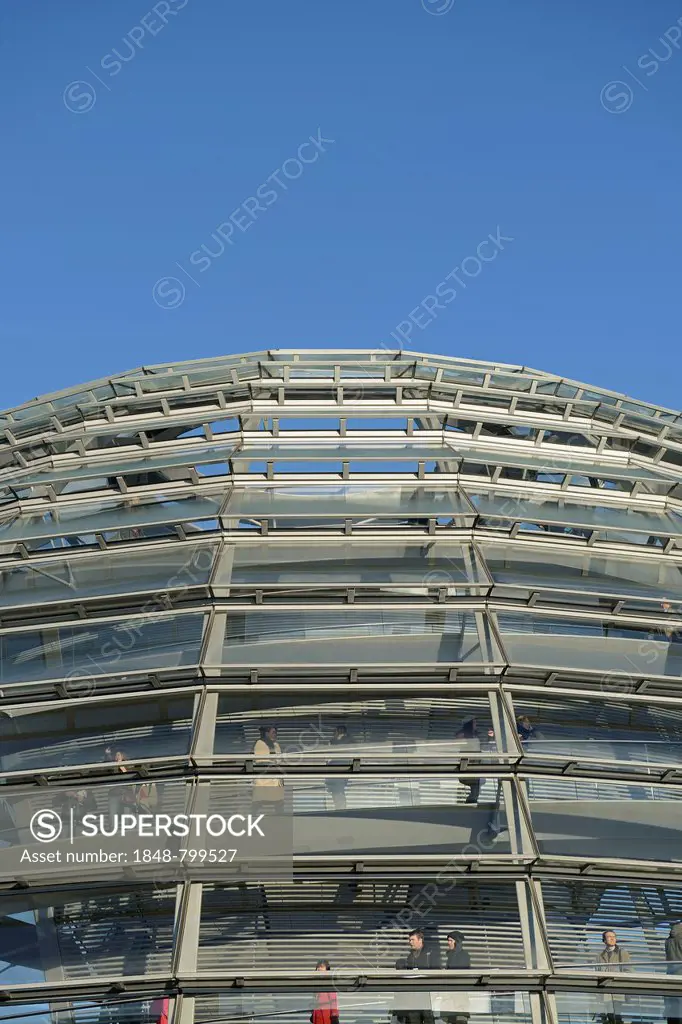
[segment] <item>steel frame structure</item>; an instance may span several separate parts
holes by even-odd
[[[519,739],[516,721],[532,701],[656,716],[682,738],[682,661],[675,644],[682,627],[682,414],[527,368],[399,351],[273,351],[144,368],[32,401],[0,415],[0,738],[18,734],[29,719],[145,706],[147,700],[192,699],[185,751],[131,757],[131,778],[153,778],[199,789],[217,779],[249,780],[257,770],[251,751],[220,752],[215,729],[236,698],[292,708],[322,687],[330,707],[376,698],[480,701],[497,737],[494,751],[453,748],[420,759],[375,752],[344,757],[313,750],[284,769],[292,787],[339,774],[367,787],[378,779],[480,779],[503,794],[509,850],[453,849],[445,853],[352,853],[293,856],[296,881],[429,883],[449,872],[467,882],[514,885],[525,966],[411,976],[376,966],[339,968],[343,984],[377,992],[430,988],[528,992],[531,1024],[564,1020],[556,993],[597,991],[647,996],[682,995],[682,977],[642,967],[625,976],[564,967],[548,926],[543,893],[547,884],[660,886],[682,898],[682,856],[632,857],[623,846],[568,854],[539,837],[534,792],[606,793],[626,809],[636,798],[664,805],[674,831],[682,792],[682,741],[674,751],[636,744],[619,756],[587,742],[534,746]],[[0,1002],[24,1008],[50,1002],[57,1021],[78,1020],[78,1002],[171,996],[174,1024],[196,1024],[195,1003],[205,992],[314,992],[324,983],[309,970],[202,968],[200,953],[204,883],[189,880],[176,886],[171,955],[165,970],[71,978],[54,962],[40,983],[4,985]],[[47,756],[39,766],[3,761],[4,796],[28,803],[39,787],[106,784],[90,757],[56,765]],[[0,874],[2,907],[68,899],[70,888],[37,886]]]

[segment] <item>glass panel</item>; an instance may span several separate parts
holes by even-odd
[[[375,364],[387,361],[393,362],[397,352],[389,350],[375,350],[371,352],[371,359],[367,349],[327,351],[307,351],[278,349],[267,352],[267,359],[274,363],[281,362],[289,363],[293,366],[310,366],[319,365],[328,369],[336,363],[354,362],[371,368]]]
[[[306,761],[349,766],[353,758],[387,763],[393,761],[419,761],[458,757],[465,753],[476,760],[489,759],[505,746],[493,733],[490,705],[487,696],[458,694],[457,698],[442,696],[418,697],[396,692],[389,697],[382,694],[355,699],[348,697],[333,700],[329,694],[299,692],[288,699],[278,694],[222,694],[219,699],[215,741],[216,754],[241,754],[256,753],[256,745],[269,740],[279,746],[283,763],[293,765]],[[334,789],[344,791],[347,782],[340,777]]]
[[[411,961],[408,930],[398,917],[413,898],[417,901],[426,884],[395,881],[358,882],[310,881],[301,884],[204,886],[199,936],[198,971],[221,972],[229,956],[230,971],[237,974],[262,970],[265,965],[275,972],[312,972],[320,956],[320,935],[324,936],[323,953],[335,972],[405,970]],[[523,970],[525,965],[517,900],[513,884],[471,884],[449,878],[428,888],[429,909],[420,925],[424,930],[424,948],[413,957],[424,969],[479,970],[500,967],[510,970]],[[457,956],[449,952],[446,936],[457,923],[463,928]]]
[[[185,497],[169,497],[162,495],[140,499],[95,500],[85,504],[61,504],[52,508],[42,515],[21,515],[0,524],[0,543],[24,541],[52,537],[65,537],[68,543],[75,546],[94,542],[94,533],[112,530],[138,529],[136,536],[153,535],[145,533],[145,528],[157,524],[209,520],[216,518],[223,500],[221,495],[193,495]]]
[[[550,454],[543,448],[538,449],[536,454],[518,454],[510,452],[485,450],[479,446],[469,446],[452,437],[450,440],[455,454],[470,462],[524,468],[537,471],[538,474],[550,474],[590,476],[599,479],[650,480],[663,481],[673,486],[677,481],[648,469],[621,464],[600,463],[592,461],[587,457],[583,460],[574,452],[569,455],[553,449]]]
[[[304,544],[263,540],[256,543],[241,544],[225,551],[228,559],[232,556],[231,586],[263,585],[288,587],[295,585],[374,587],[396,585],[401,593],[415,592],[427,587],[469,588],[473,584],[487,584],[487,578],[479,565],[470,546],[446,542],[385,542],[373,541],[370,547],[356,541],[321,541],[312,546],[309,541]]]
[[[529,376],[525,376],[518,373],[514,374],[510,373],[498,373],[491,374],[490,383],[491,387],[509,390],[528,391],[532,384],[533,378]]]
[[[19,1004],[13,1000],[9,1003],[0,1005],[0,1021],[11,1021],[15,1024],[167,1024],[170,1015],[173,1011],[174,1001],[162,995],[140,999],[129,998],[124,1002],[119,1003],[107,997],[104,1001],[75,999],[66,1003],[50,1000],[51,1013],[45,1003]],[[12,983],[3,975],[5,984]],[[21,983],[26,984],[24,971]]]
[[[63,971],[61,980],[74,982],[94,977],[139,975],[170,970],[175,906],[175,889],[164,889],[157,885],[155,889],[135,888],[127,892],[117,888],[100,889],[93,893],[82,891],[3,895],[3,915],[0,919],[0,959],[15,966],[41,972]]]
[[[292,442],[288,444],[255,445],[242,447],[233,457],[236,472],[242,462],[256,461],[303,462],[329,460],[376,461],[388,466],[397,461],[441,461],[445,460],[454,461],[457,457],[450,447],[440,445],[414,444],[373,446],[341,444],[331,445],[314,445],[312,441],[307,441],[299,447]]]
[[[113,477],[130,474],[146,474],[160,469],[181,466],[193,467],[211,463],[224,462],[230,457],[235,448],[235,444],[206,447],[195,447],[181,451],[162,451],[136,458],[122,458],[118,461],[105,461],[101,459],[87,463],[47,469],[25,475],[17,474],[12,478],[12,487],[16,488],[61,481],[71,481],[84,478]]]
[[[448,367],[442,375],[443,382],[464,382],[468,384],[482,386],[484,381],[485,373],[485,369],[467,369],[463,367]]]
[[[438,990],[434,985],[433,990],[391,990],[388,978],[385,991],[352,991],[353,979],[349,977],[346,987],[337,975],[337,962],[332,958],[331,965],[335,981],[329,985],[335,996],[340,1020],[345,1024],[376,1024],[379,1020],[401,1024],[420,1021],[426,1024],[437,1018],[464,1022],[468,1019],[481,1024],[503,1024],[507,1021],[531,1024],[530,996],[525,992],[488,991],[480,988],[475,991]],[[226,992],[220,994],[196,996],[195,1020],[223,1024],[233,1021],[268,1021],[279,1024],[291,1021],[307,1021],[316,1008],[322,1021],[320,1006],[326,1005],[316,1000],[313,992],[261,993]],[[319,958],[319,947],[311,955],[312,966]],[[361,975],[360,965],[356,973]]]
[[[615,882],[610,885],[580,882],[566,883],[543,880],[543,896],[548,936],[557,971],[619,972],[682,974],[682,925],[677,924],[682,916],[682,891],[659,884],[645,887]],[[607,929],[612,932],[608,947],[603,936]],[[669,938],[673,940],[669,945],[666,956],[666,943]]]
[[[481,651],[475,618],[472,613],[461,613],[435,608],[406,611],[368,608],[289,612],[267,610],[228,613],[223,652],[223,664],[268,665],[281,663],[296,664],[373,664],[468,663],[479,664],[499,661],[500,654],[489,637],[489,653]]]
[[[162,592],[207,584],[216,549],[215,545],[177,545],[138,553],[132,559],[130,553],[98,553],[88,557],[47,559],[31,564],[18,563],[0,570],[0,607],[42,604],[54,601],[73,601],[103,596],[144,592]]]
[[[495,525],[499,528],[517,521],[526,521],[548,525],[547,532],[580,534],[580,527],[607,533],[608,539],[642,541],[636,534],[642,532],[648,535],[673,536],[682,534],[682,525],[667,513],[636,509],[625,506],[611,506],[602,502],[599,495],[600,504],[585,504],[551,497],[545,498],[530,496],[519,491],[474,491],[467,489],[466,494],[484,519],[481,525]]]
[[[559,758],[603,759],[612,762],[634,762],[658,764],[682,764],[682,710],[670,705],[628,704],[609,699],[571,698],[558,695],[542,696],[514,693],[514,704],[522,747],[529,757],[553,756]]]
[[[88,692],[88,681],[95,676],[192,665],[198,662],[205,615],[196,613],[160,619],[156,616],[144,615],[115,622],[100,623],[95,621],[76,625],[46,627],[23,632],[7,633],[0,636],[0,682],[14,682],[67,677],[68,681],[82,694]]]
[[[234,806],[236,795],[250,793],[254,803],[278,817],[293,815],[293,854],[298,857],[330,857],[443,856],[449,858],[454,855],[483,857],[509,853],[510,847],[505,803],[501,783],[492,777],[480,778],[474,774],[448,775],[393,776],[383,773],[370,776],[349,776],[345,790],[340,794],[334,789],[339,775],[288,776],[283,765],[281,775],[275,774],[277,765],[258,758],[265,767],[254,776],[253,782],[221,779],[211,781],[211,804],[214,811],[220,814],[224,801]]]
[[[623,673],[629,676],[666,675],[678,677],[682,674],[682,634],[676,632],[670,636],[650,630],[596,621],[575,621],[507,613],[497,616],[505,650],[511,664],[555,668],[586,670],[601,674],[608,680],[614,674]]]
[[[633,1024],[667,1024],[682,1016],[682,997],[629,993],[607,993],[594,990],[587,992],[578,992],[572,989],[570,993],[557,991],[556,995],[557,1015],[559,1024],[586,1024],[593,1021],[600,1021],[604,1024],[618,1024],[626,1018]]]
[[[507,587],[577,592],[587,594],[631,596],[659,603],[673,599],[676,603],[682,601],[682,565],[663,559],[632,557],[616,557],[592,551],[580,552],[556,550],[546,545],[536,548],[525,542],[515,544],[484,542],[480,549],[495,583]]]
[[[176,756],[189,753],[194,701],[192,696],[136,700],[126,699],[125,703],[91,703],[83,702],[58,709],[37,709],[27,706],[3,710],[0,714],[0,769],[4,772],[37,770],[114,761],[117,750],[124,754],[124,760]]]
[[[42,419],[47,422],[55,410],[50,402],[44,402],[39,404],[29,404],[15,409],[11,411],[12,420],[25,422],[30,421],[37,421]]]
[[[682,820],[682,790],[669,786],[655,786],[582,779],[562,779],[534,777],[526,781],[535,835],[541,853],[563,856],[612,860],[618,859],[670,862],[679,861]]]
[[[140,381],[140,388],[143,393],[149,393],[157,391],[162,391],[174,389],[182,389],[183,385],[181,374],[173,373],[170,368],[163,373],[153,378],[147,377]]]
[[[284,487],[251,486],[247,488],[235,488],[230,494],[223,517],[237,516],[259,518],[275,516],[290,516],[300,520],[311,517],[327,517],[338,520],[348,517],[396,517],[404,519],[417,517],[468,516],[473,519],[473,510],[460,491],[454,488],[417,486],[394,486],[351,484],[325,485],[304,484]]]

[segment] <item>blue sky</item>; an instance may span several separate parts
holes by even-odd
[[[0,46],[6,84],[3,94],[2,270],[0,407],[132,366],[270,347],[393,347],[399,325],[414,349],[536,366],[679,408],[680,189],[682,144],[679,129],[682,53],[675,28],[682,15],[680,0],[575,0],[569,5],[536,0],[224,0],[121,0],[107,4],[81,0],[3,0]],[[427,296],[447,296],[453,270],[461,280],[454,298],[436,308]],[[511,240],[496,249],[479,245],[496,232]],[[299,150],[318,130],[328,142]]]

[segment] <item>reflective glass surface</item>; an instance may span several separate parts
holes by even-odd
[[[214,751],[219,754],[243,754],[255,752],[262,727],[275,726],[283,762],[292,766],[308,762],[349,765],[353,758],[375,762],[436,761],[440,758],[454,759],[465,754],[485,759],[504,749],[504,738],[494,735],[489,701],[486,695],[449,697],[438,695],[428,697],[403,694],[337,698],[322,693],[306,692],[288,700],[275,694],[222,694],[219,699]]]
[[[678,1013],[682,1011],[682,996],[674,997],[649,994],[606,992],[594,990],[583,992],[573,990],[569,992],[556,992],[558,1024],[588,1024],[593,1021],[601,1021],[605,1024],[617,1024],[618,1020],[626,1019],[634,1024],[666,1024],[677,1017]]]
[[[11,566],[0,567],[0,607],[11,607],[59,601],[74,601],[110,595],[145,592],[160,593],[207,584],[215,552],[215,545],[198,545],[188,544],[140,552],[133,558],[128,551],[119,553],[98,553],[85,557],[64,557],[45,559],[28,564],[14,562]]]
[[[222,495],[211,496],[189,495],[185,497],[169,497],[164,494],[137,499],[96,500],[85,504],[61,504],[50,509],[41,515],[22,515],[0,523],[0,543],[41,540],[53,537],[64,537],[67,545],[76,546],[94,543],[94,534],[120,531],[140,531],[122,539],[158,535],[147,531],[158,525],[197,521],[214,520],[220,509],[223,499]]]
[[[340,1019],[345,1024],[375,1024],[379,1021],[395,1024],[435,1019],[450,1020],[462,1018],[487,1024],[531,1023],[530,995],[526,992],[492,991],[478,988],[465,991],[439,990],[435,981],[432,990],[407,991],[391,989],[390,978],[386,980],[385,991],[352,991],[352,978],[346,983],[340,981],[337,1002]],[[282,993],[225,992],[220,994],[197,996],[195,1020],[225,1024],[232,1020],[270,1021],[276,1024],[292,1021],[307,1021],[314,1010],[323,1004],[316,1002],[314,992]],[[332,960],[332,972],[338,969]]]
[[[18,473],[12,476],[11,486],[17,489],[34,485],[78,480],[96,477],[113,478],[130,474],[139,475],[151,473],[158,470],[181,466],[199,466],[228,460],[235,448],[234,444],[205,447],[194,447],[179,451],[156,452],[135,458],[122,457],[117,461],[99,459],[79,464],[36,471],[25,474]],[[10,485],[10,481],[0,481],[0,488]]]
[[[198,965],[200,971],[220,971],[229,948],[231,971],[237,973],[258,970],[265,960],[273,971],[312,972],[319,955],[320,934],[324,934],[324,952],[336,972],[399,971],[410,952],[406,928],[395,917],[412,899],[416,900],[425,886],[406,882],[310,881],[304,886],[289,883],[222,887],[204,886],[202,902]],[[433,970],[447,970],[447,934],[458,922],[467,935],[461,947],[471,965],[454,969],[525,968],[516,891],[513,884],[473,884],[451,878],[433,893],[425,928],[425,945]]]
[[[666,943],[676,922],[682,915],[682,891],[671,885],[658,884],[644,885],[617,880],[610,884],[583,881],[567,882],[548,880],[542,884],[549,943],[558,972],[577,971],[602,974],[608,966],[622,968],[607,973],[648,974],[682,973],[682,962],[666,957]],[[603,937],[604,929],[612,929],[621,955],[608,952]]]
[[[481,516],[500,527],[520,521],[542,524],[547,524],[548,532],[567,533],[579,532],[580,528],[608,533],[610,539],[637,542],[636,533],[659,536],[672,536],[682,534],[682,523],[666,512],[656,512],[603,503],[595,504],[580,503],[575,501],[529,495],[523,491],[474,491],[470,488],[465,492]],[[483,522],[479,525],[489,525]]]
[[[115,622],[100,623],[95,621],[72,626],[52,626],[24,632],[0,634],[0,681],[8,683],[33,680],[65,678],[80,694],[87,692],[88,682],[93,677],[131,671],[151,670],[196,664],[198,660],[205,616],[197,613],[160,619],[144,615]]]
[[[606,621],[560,619],[520,614],[503,613],[498,615],[498,623],[506,653],[511,664],[553,668],[588,670],[601,674],[607,682],[615,673],[631,675],[666,675],[678,677],[682,674],[682,635],[675,632],[669,635],[656,629],[637,628]]]
[[[254,804],[286,819],[293,814],[293,851],[295,856],[315,858],[421,856],[451,857],[455,855],[492,857],[510,852],[507,812],[501,784],[494,778],[481,778],[472,773],[457,775],[424,774],[417,777],[391,775],[389,771],[363,776],[349,774],[289,775],[277,758],[263,755],[258,757],[253,781],[217,779],[211,782],[212,808],[219,813],[224,803],[234,805],[235,794],[250,794]]]
[[[258,542],[237,545],[226,550],[226,558],[231,564],[230,576],[220,581],[235,586],[259,585],[289,587],[293,585],[376,587],[401,588],[394,592],[411,593],[423,588],[451,587],[468,589],[475,584],[487,584],[487,578],[470,546],[444,541],[392,542],[373,541],[370,545],[362,545],[355,541],[320,541],[316,544],[271,542],[261,538]]]
[[[236,611],[228,613],[223,656],[225,664],[341,664],[465,662],[479,663],[499,661],[500,655],[489,635],[486,652],[481,649],[474,615],[435,608],[426,610],[370,609],[339,609],[332,611]]]
[[[49,1011],[44,1003],[16,1003],[13,999],[10,1004],[0,1005],[0,1021],[11,1021],[15,1024],[106,1024],[166,1024],[174,1008],[174,1000],[162,995],[158,995],[152,998],[148,997],[139,999],[131,998],[119,1002],[110,998],[98,999],[71,1000],[67,1002],[51,1001]],[[17,971],[17,977],[26,977],[26,970],[21,974]]]
[[[3,896],[3,914],[0,918],[0,959],[44,975],[59,970],[65,980],[76,981],[96,977],[137,975],[170,969],[175,905],[175,890],[159,888],[133,888],[127,892],[120,889],[61,892]]]
[[[453,451],[467,462],[497,465],[531,470],[540,477],[555,474],[563,476],[568,475],[572,477],[574,483],[581,483],[580,478],[591,477],[600,480],[654,481],[667,482],[672,486],[675,481],[664,474],[658,474],[652,470],[622,463],[599,463],[587,456],[583,460],[574,453],[564,455],[555,445],[549,453],[546,448],[540,448],[536,453],[518,454],[502,450],[486,450],[480,447],[466,446],[451,438]]]
[[[577,552],[545,547],[534,547],[526,541],[518,544],[482,542],[480,550],[496,584],[511,588],[528,588],[532,590],[550,590],[558,592],[569,591],[579,594],[611,595],[636,598],[658,602],[673,602],[678,608],[682,600],[682,563],[676,563],[666,558],[619,557],[591,551]]]
[[[523,750],[530,757],[598,759],[608,762],[636,762],[646,764],[682,764],[682,709],[674,706],[639,703],[620,703],[607,693],[593,697],[573,697],[556,694],[549,696],[514,693],[514,705]]]
[[[152,977],[146,1006],[132,975],[163,974],[160,990],[188,981],[181,1005],[182,1024],[262,1019],[274,1024],[512,1024],[541,1024],[557,999],[559,1024],[652,1024],[682,1021],[682,710],[682,527],[678,414],[528,368],[402,352],[302,352],[279,350],[150,367],[48,396],[0,417],[0,631],[0,1018],[23,1016],[35,993],[14,986],[59,983],[71,1006],[37,1004],[47,1024],[169,1024]],[[172,858],[131,865],[91,859],[23,863],[22,852],[66,851],[92,807],[108,821],[121,814],[251,813],[267,820],[262,848],[240,836],[237,864],[170,865],[183,838],[164,836],[158,849]],[[422,926],[437,983],[406,966],[408,930]],[[47,848],[32,829],[35,814],[50,807],[71,825]],[[604,960],[603,931],[614,929],[623,955],[616,970]],[[447,932],[463,954],[449,969],[472,975],[446,976]],[[112,1006],[88,1008],[80,998],[96,984]],[[328,992],[313,968],[328,956],[332,972]],[[120,841],[105,831],[84,852]],[[320,996],[334,995],[339,1015],[323,1011]],[[198,954],[200,997],[188,991]]]
[[[254,460],[270,460],[290,462],[327,460],[377,460],[381,461],[452,460],[456,457],[452,449],[446,446],[437,444],[429,445],[424,443],[399,445],[387,443],[383,446],[354,445],[348,444],[314,445],[312,440],[298,446],[291,442],[287,444],[253,445],[246,445],[233,455],[235,463]]]
[[[0,710],[0,769],[4,773],[113,762],[119,751],[125,760],[177,756],[189,752],[194,700],[193,696],[161,697],[118,702],[78,702],[60,707],[17,706]]]
[[[682,789],[675,787],[617,783],[608,781],[531,778],[527,781],[529,801],[535,834],[541,853],[573,857],[672,862],[678,860],[680,851],[679,839],[682,828]]]
[[[238,516],[260,518],[276,516],[305,517],[321,517],[335,519],[350,517],[396,517],[404,519],[428,516],[468,516],[473,518],[474,511],[458,489],[417,486],[406,486],[347,484],[318,485],[312,483],[290,486],[234,488],[230,493],[223,517]]]

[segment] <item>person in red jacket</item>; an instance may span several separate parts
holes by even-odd
[[[150,1014],[157,1024],[168,1024],[169,1008],[169,997],[161,997],[153,1001],[150,1008]]]
[[[337,997],[335,990],[328,992],[320,992],[316,993],[314,1007],[310,1015],[310,1024],[339,1024],[339,1018]],[[319,960],[314,970],[324,972],[332,971],[328,960]]]

